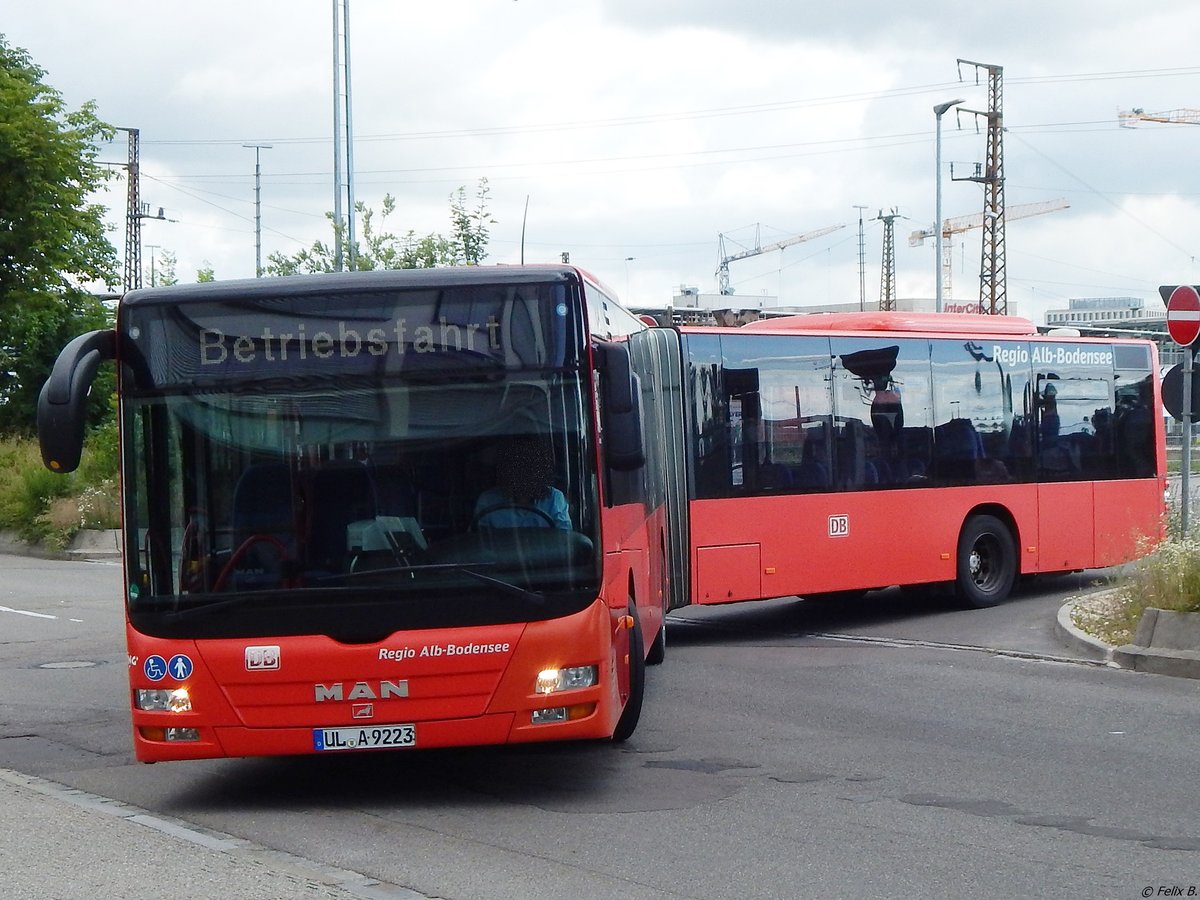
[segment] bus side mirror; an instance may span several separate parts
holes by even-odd
[[[596,345],[596,358],[601,374],[602,421],[607,462],[614,470],[631,471],[641,468],[645,464],[640,388],[640,380],[632,370],[628,348],[624,343],[601,342]]]
[[[115,358],[116,330],[105,329],[80,335],[69,342],[57,357],[50,376],[40,392],[37,411],[37,429],[43,463],[50,470],[59,473],[70,473],[78,467],[82,450],[86,418],[86,403],[97,369],[101,362]]]

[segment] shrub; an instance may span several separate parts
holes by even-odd
[[[1185,612],[1200,612],[1200,539],[1172,536],[1157,546],[1151,553],[1129,565],[1114,596],[1102,603],[1077,605],[1073,615],[1074,624],[1082,630],[1115,646],[1131,642],[1145,608],[1155,608]]]
[[[1143,609],[1151,607],[1186,612],[1200,611],[1200,540],[1190,536],[1186,538],[1172,538],[1163,542],[1151,553],[1131,565],[1123,592],[1135,596]]]
[[[0,528],[12,529],[24,540],[57,549],[64,548],[81,528],[116,528],[120,522],[117,486],[118,451],[115,424],[101,428],[89,436],[79,470],[64,476],[44,468],[36,441],[16,437],[0,438]]]
[[[23,539],[33,542],[43,540],[48,536],[46,524],[43,520],[43,514],[52,502],[64,498],[70,497],[75,490],[75,477],[59,475],[42,468],[39,460],[37,467],[22,469],[16,491],[10,496],[9,507],[14,517],[11,524]]]

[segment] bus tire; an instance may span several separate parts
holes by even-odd
[[[976,515],[967,520],[959,536],[957,551],[955,594],[961,604],[970,608],[987,608],[997,605],[1008,597],[1017,578],[1017,564],[1015,543],[1009,528],[1000,519],[990,515]]]
[[[626,741],[634,732],[638,724],[643,703],[646,661],[640,625],[638,623],[635,607],[631,604],[629,614],[634,617],[634,626],[630,631],[628,654],[629,654],[629,681],[630,691],[628,699],[612,735],[612,741],[619,743]]]
[[[666,622],[665,616],[646,656],[646,665],[660,665],[665,661],[666,647]]]

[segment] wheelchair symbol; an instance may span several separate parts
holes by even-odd
[[[156,682],[161,680],[167,675],[167,663],[161,656],[157,655],[148,656],[143,665],[144,674],[150,680]]]

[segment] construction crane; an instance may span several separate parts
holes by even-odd
[[[753,248],[731,254],[725,254],[725,234],[719,234],[719,264],[716,272],[719,292],[723,295],[733,295],[729,272],[729,263],[786,248],[802,242],[826,235],[844,227],[844,224],[837,224],[775,242],[764,246],[759,243],[759,226],[756,225],[755,244]]]
[[[1139,121],[1165,123],[1192,124],[1200,124],[1200,109],[1186,108],[1154,113],[1147,113],[1144,109],[1136,108],[1128,111],[1120,111],[1118,115],[1120,127],[1134,128]]]
[[[945,219],[942,224],[943,244],[943,257],[941,263],[941,274],[943,286],[943,294],[948,299],[951,295],[952,251],[952,235],[983,227],[985,220],[983,212],[970,215]],[[1005,212],[1005,220],[1013,220],[1057,211],[1068,208],[1070,204],[1064,199],[1009,206]],[[914,247],[923,245],[925,240],[937,235],[933,228],[911,232],[909,239],[909,245]]]

